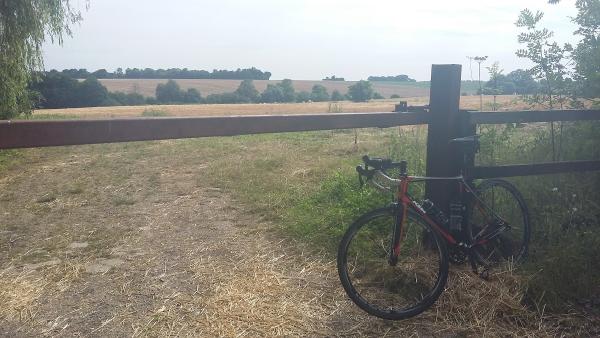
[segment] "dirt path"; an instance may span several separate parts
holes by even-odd
[[[0,181],[1,251],[0,282],[0,334],[14,336],[166,336],[237,336],[378,334],[402,329],[365,316],[346,300],[338,284],[334,263],[303,254],[300,246],[281,239],[269,231],[269,226],[221,190],[206,185],[194,178],[199,164],[166,163],[158,158],[138,154],[140,150],[115,147],[91,146],[59,150],[31,151],[22,163],[2,174]]]

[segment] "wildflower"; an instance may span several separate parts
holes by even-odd
[[[558,192],[558,188],[557,187],[553,187],[552,190],[554,192]]]

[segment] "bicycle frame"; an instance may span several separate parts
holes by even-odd
[[[476,246],[484,244],[496,236],[511,226],[497,215],[481,200],[470,186],[462,175],[453,177],[435,177],[413,176],[403,176],[399,179],[392,179],[392,181],[398,184],[398,188],[396,192],[396,199],[401,209],[401,220],[397,222],[393,231],[393,236],[392,249],[390,252],[389,263],[393,265],[397,263],[406,218],[410,209],[419,215],[450,244],[460,247],[467,252],[469,258],[474,272],[477,273],[477,266],[471,249]],[[491,212],[494,219],[499,221],[499,227],[483,237],[489,224],[475,237],[482,236],[472,243],[469,239],[465,239],[467,242],[457,240],[452,233],[439,224],[428,215],[421,205],[416,202],[408,193],[408,188],[411,183],[416,182],[433,180],[456,181],[461,194],[465,192],[474,197],[477,203],[477,207],[486,214]],[[388,189],[378,184],[374,183],[377,187]],[[469,221],[467,216],[463,221]],[[387,175],[383,174],[388,179],[390,179]]]

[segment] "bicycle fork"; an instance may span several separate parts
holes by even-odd
[[[394,203],[395,216],[390,251],[388,262],[390,266],[395,266],[398,261],[398,257],[400,253],[400,244],[403,234],[403,232],[408,213],[409,204],[410,200],[407,196],[408,184],[408,180],[403,179],[399,185],[398,196],[399,203]]]

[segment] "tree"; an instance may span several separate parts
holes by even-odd
[[[369,100],[373,97],[374,91],[370,82],[368,81],[360,80],[353,85],[348,88],[348,94],[351,100],[357,102],[364,102]]]
[[[282,99],[283,101],[281,102],[295,102],[295,91],[292,82],[293,81],[289,79],[285,79],[281,81],[281,82],[277,84],[281,89],[283,95]]]
[[[553,37],[553,33],[545,28],[539,29],[537,26],[543,17],[543,13],[538,11],[535,14],[527,9],[522,10],[516,23],[517,27],[526,29],[518,35],[518,39],[519,43],[524,44],[525,48],[517,50],[516,55],[519,57],[528,59],[535,65],[527,71],[537,80],[543,85],[542,91],[535,94],[526,100],[532,104],[537,104],[552,109],[558,104],[562,105],[566,99],[566,81],[567,69],[564,63],[567,57],[566,53],[572,51],[572,47],[568,43],[561,47],[557,43],[549,40]]]
[[[283,92],[281,86],[270,84],[268,84],[265,90],[261,95],[261,102],[270,103],[279,102],[283,102]]]
[[[345,100],[345,96],[338,91],[339,90],[335,90],[332,92],[331,99],[333,101],[341,101]]]
[[[235,92],[238,96],[242,98],[247,102],[258,102],[259,100],[259,93],[256,89],[251,79],[246,79],[241,82],[239,86]]]
[[[532,94],[536,92],[538,87],[538,84],[531,76],[527,70],[518,69],[511,72],[506,75],[506,80],[513,83],[515,88],[514,92],[521,95]]]
[[[577,80],[576,95],[593,101],[595,105],[600,105],[600,101],[597,96],[600,96],[600,2],[596,0],[577,0],[575,4],[579,14],[573,20],[579,27],[574,33],[582,36],[582,40],[578,44],[573,52],[573,59],[576,63],[575,68],[575,79]]]
[[[42,45],[47,37],[61,44],[65,35],[71,36],[70,25],[82,20],[79,12],[73,10],[68,0],[21,0],[19,1],[2,1],[0,7],[0,119],[10,118],[21,113],[29,113],[32,106],[28,84],[35,72],[43,69]]]
[[[39,93],[40,93],[40,99],[37,105],[38,107],[49,108],[58,108],[75,107],[79,84],[77,80],[56,71],[52,71],[45,74],[40,74],[35,76],[35,80],[31,85],[30,89]]]
[[[296,94],[296,102],[307,102],[311,101],[311,93],[310,93],[306,91],[301,91]]]
[[[310,94],[310,100],[314,101],[315,102],[320,102],[329,101],[330,97],[328,93],[326,88],[324,86],[317,84],[315,84],[312,88],[312,90]]]
[[[168,80],[167,83],[162,84],[158,84],[156,88],[156,98],[159,103],[177,103],[183,101],[183,94],[178,84],[173,80]]]
[[[78,92],[77,90],[76,105],[78,107],[85,107],[104,106],[108,96],[108,91],[95,77],[91,77],[79,84]]]
[[[200,103],[202,102],[202,98],[200,93],[197,89],[193,88],[188,88],[188,89],[183,95],[183,102],[186,103]]]

